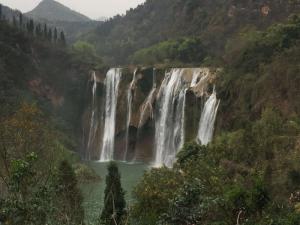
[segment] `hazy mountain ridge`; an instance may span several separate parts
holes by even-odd
[[[53,0],[43,0],[40,4],[31,11],[26,13],[25,15],[34,19],[45,19],[51,21],[57,21],[76,22],[86,22],[92,20],[86,16],[71,9],[67,7],[60,3]]]

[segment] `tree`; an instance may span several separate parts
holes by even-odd
[[[37,37],[41,37],[42,35],[42,31],[41,24],[38,24],[35,29],[35,32]]]
[[[60,42],[64,47],[66,44],[65,36],[63,31],[61,31],[60,36]]]
[[[34,33],[34,23],[32,19],[30,19],[30,20],[27,24],[27,30],[29,34],[33,35]]]
[[[1,188],[0,203],[1,207],[0,217],[4,217],[8,224],[17,225],[22,224],[41,225],[46,224],[46,220],[51,216],[51,208],[48,189],[51,178],[53,174],[53,170],[58,159],[56,158],[60,151],[57,147],[57,143],[54,142],[56,136],[40,110],[34,104],[23,103],[17,111],[11,115],[6,116],[0,120],[0,180]]]
[[[16,27],[17,25],[16,17],[14,15],[13,17],[13,26]]]
[[[61,222],[61,224],[76,225],[80,225],[84,224],[84,210],[82,206],[83,197],[77,185],[77,180],[73,169],[68,161],[64,160],[60,164],[57,177],[57,188],[56,188],[58,199],[57,205],[58,211],[58,215],[57,220]]]
[[[58,35],[56,26],[54,30],[53,42],[56,43],[57,41]]]
[[[51,43],[52,39],[52,30],[53,29],[49,28],[47,36],[47,38]]]
[[[2,4],[0,4],[0,21],[2,18]]]
[[[116,163],[112,162],[108,164],[108,174],[106,177],[106,186],[105,190],[104,207],[100,218],[101,224],[110,225],[118,225],[122,223],[122,219],[126,212],[125,211],[126,203],[124,197],[124,192],[121,186],[120,174]]]
[[[183,176],[177,171],[164,167],[162,168],[154,168],[150,171],[146,172],[143,177],[135,188],[133,194],[135,201],[130,214],[134,224],[144,225],[157,224],[162,214],[167,213],[170,205],[170,200],[174,198],[178,189],[183,183]]]
[[[22,13],[19,13],[19,25],[21,29],[23,26],[23,17]]]
[[[43,35],[46,40],[48,36],[48,29],[46,24],[44,24]]]

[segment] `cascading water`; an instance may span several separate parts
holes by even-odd
[[[157,116],[155,138],[156,153],[155,160],[155,166],[160,166],[165,165],[169,167],[173,165],[177,151],[182,147],[184,140],[184,119],[185,99],[186,91],[190,84],[186,82],[183,78],[184,69],[172,69],[170,73],[166,73],[164,81],[162,83],[158,96],[158,101],[157,106],[159,110]]]
[[[97,88],[97,80],[95,71],[93,71],[92,74],[92,80],[93,84],[92,89],[92,98],[91,113],[90,126],[88,139],[87,148],[88,152],[87,157],[90,161],[91,157],[91,155],[90,153],[91,149],[90,148],[93,141],[95,137],[97,129],[97,124],[96,120],[95,115],[97,109],[97,105],[95,104]]]
[[[164,165],[171,167],[175,161],[178,150],[183,146],[185,139],[185,120],[189,124],[196,119],[198,120],[201,114],[198,130],[197,127],[192,127],[187,133],[187,139],[193,138],[192,135],[196,136],[199,143],[206,145],[212,140],[215,122],[218,108],[220,101],[217,99],[215,91],[206,99],[208,86],[213,81],[214,76],[208,68],[195,68],[173,69],[166,73],[158,89],[156,83],[156,70],[153,68],[153,81],[152,88],[148,94],[142,105],[133,105],[141,100],[138,96],[134,96],[137,83],[137,75],[135,70],[130,84],[127,84],[126,97],[122,97],[120,104],[127,105],[127,110],[122,109],[126,112],[125,120],[119,119],[120,124],[116,124],[116,120],[119,88],[122,75],[122,69],[118,68],[108,70],[103,85],[105,94],[101,95],[102,91],[102,85],[101,77],[96,77],[96,73],[92,73],[90,81],[92,85],[92,100],[90,108],[90,116],[87,125],[88,135],[86,141],[86,158],[89,159],[95,158],[93,149],[98,145],[100,161],[107,161],[111,160],[115,157],[122,160],[149,160],[154,157],[154,166],[160,166]],[[142,85],[148,84],[143,73],[141,69],[140,81]],[[135,136],[131,135],[131,126],[136,126],[137,131],[132,128],[132,133],[137,132]],[[122,123],[126,123],[125,131],[120,130]],[[133,107],[139,107],[139,114],[133,110]],[[185,118],[185,112],[191,113],[191,117]],[[200,99],[205,101],[201,104],[196,102]],[[197,108],[191,109],[193,103]],[[125,140],[121,134],[125,132]],[[133,120],[139,116],[139,121]],[[190,106],[186,110],[186,104]],[[161,81],[160,76],[157,81]],[[132,101],[134,97],[137,101]],[[96,96],[99,91],[99,97]]]
[[[129,88],[127,92],[127,112],[126,129],[125,139],[126,141],[125,145],[124,161],[126,161],[127,157],[128,150],[129,144],[129,133],[130,125],[132,114],[132,106],[133,94],[134,88],[136,84],[136,78],[137,68],[134,72],[133,77],[133,79],[129,86]]]
[[[114,151],[115,132],[116,120],[116,113],[118,94],[118,90],[122,72],[120,68],[115,68],[109,70],[106,75],[105,85],[106,89],[105,102],[105,117],[104,121],[105,125],[104,124],[103,144],[101,154],[100,161],[108,161],[113,159]]]
[[[219,106],[220,100],[218,100],[216,94],[215,89],[213,92],[206,102],[203,109],[200,121],[198,134],[197,137],[198,141],[203,145],[207,145],[208,143],[212,141],[213,134],[215,121],[216,119],[217,111]]]

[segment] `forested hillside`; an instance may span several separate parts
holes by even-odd
[[[80,68],[65,48],[65,42],[62,38],[63,33],[56,35],[56,41],[52,36],[51,29],[45,31],[41,30],[36,35],[33,23],[28,22],[27,25],[26,31],[16,25],[14,26],[2,20],[0,29],[1,29],[0,37],[1,59],[1,102],[11,106],[18,103],[23,100],[41,100],[41,104],[50,111],[54,111],[67,110],[68,107],[80,107],[76,105],[80,102],[80,94],[77,95],[77,88],[80,92],[84,88],[82,82],[88,72],[88,68]],[[72,113],[68,115],[63,113],[61,115],[66,115],[65,119],[71,121],[80,117],[80,111],[77,116]],[[65,108],[65,103],[69,104],[68,97],[74,100],[72,104]],[[71,111],[79,111],[70,108]],[[7,108],[3,107],[0,109],[4,110]],[[65,80],[65,82],[60,81]]]
[[[89,78],[90,70],[96,67],[96,64],[101,62],[96,55],[88,55],[74,47],[67,47],[64,33],[40,24],[32,20],[23,20],[23,15],[18,12],[11,21],[0,11],[0,144],[0,224],[42,224],[46,221],[55,221],[55,223],[66,224],[66,217],[80,225],[84,218],[84,212],[81,205],[82,197],[76,182],[85,182],[86,177],[90,179],[98,179],[94,172],[80,163],[80,158],[77,152],[81,143],[76,139],[80,134],[79,122],[81,117],[86,82]],[[68,204],[68,209],[61,209]],[[72,193],[66,195],[62,193]]]
[[[167,40],[176,40],[183,37],[188,37],[199,38],[202,42],[206,52],[213,56],[221,56],[226,46],[228,40],[237,33],[243,30],[256,29],[263,29],[275,22],[281,21],[294,12],[298,12],[300,7],[298,1],[283,1],[279,0],[265,1],[261,0],[257,1],[217,0],[150,0],[134,9],[129,10],[125,16],[116,16],[105,23],[94,31],[85,35],[85,39],[95,44],[97,49],[100,54],[106,57],[107,62],[114,64],[125,64],[131,62],[131,57],[136,51]],[[140,60],[139,63],[144,63]]]

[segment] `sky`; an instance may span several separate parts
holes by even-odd
[[[146,0],[55,0],[57,1],[76,11],[77,11],[93,19],[97,19],[103,17],[110,17],[118,14],[122,14],[126,12],[129,8],[134,8],[138,5],[144,2]],[[0,0],[1,4],[8,6],[14,9],[17,9],[23,12],[27,12],[33,9],[37,5],[38,5],[41,0]]]

